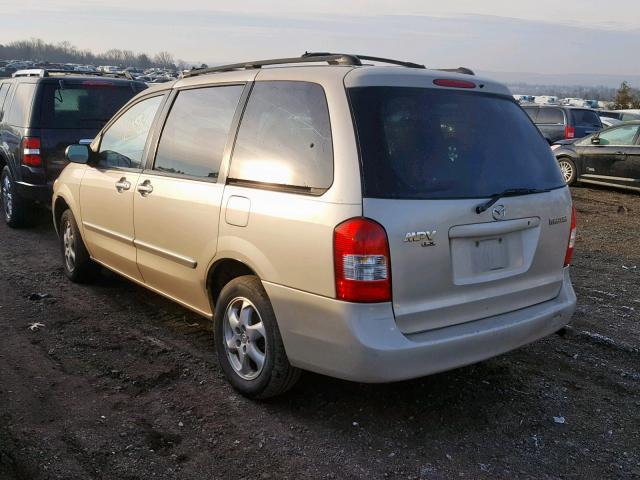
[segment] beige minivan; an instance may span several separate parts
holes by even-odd
[[[477,362],[508,351],[555,332],[568,323],[577,303],[568,272],[575,239],[575,217],[569,192],[549,147],[505,86],[462,72],[425,69],[420,65],[371,57],[336,54],[308,54],[299,57],[195,70],[176,82],[148,89],[124,106],[89,145],[72,145],[66,150],[70,163],[54,185],[53,217],[61,242],[65,272],[72,281],[89,281],[102,265],[214,321],[214,338],[220,365],[232,385],[248,397],[265,398],[288,390],[303,369],[360,382],[387,382],[413,378]]]

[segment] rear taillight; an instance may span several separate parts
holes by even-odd
[[[567,125],[566,127],[565,125],[564,138],[567,139],[571,139],[575,138],[575,128]]]
[[[576,210],[573,205],[572,210],[570,228],[570,234],[566,252],[564,263],[565,267],[570,265],[571,263],[574,251],[576,238],[576,228],[577,224],[576,217]]]
[[[41,166],[42,162],[40,149],[41,145],[40,138],[36,137],[23,137],[22,144],[23,151],[22,162],[25,165],[37,167]]]
[[[386,302],[391,300],[391,291],[389,249],[386,232],[381,225],[370,219],[360,217],[345,221],[336,227],[334,233],[334,254],[336,295],[339,300],[354,302]]]

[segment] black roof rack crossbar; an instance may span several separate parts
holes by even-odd
[[[358,55],[350,55],[360,60],[371,61],[390,64],[394,65],[403,66],[409,68],[413,68],[426,69],[425,65],[415,63],[380,57],[362,55],[356,54]],[[342,55],[344,54],[339,54],[324,52],[305,52],[302,56],[302,58],[309,58],[326,56],[337,55]]]
[[[346,65],[361,66],[362,64],[357,56],[344,54],[329,54],[325,55],[309,56],[262,60],[232,64],[206,68],[194,69],[184,73],[183,76],[188,77],[209,73],[224,72],[246,69],[258,69],[264,66],[289,64],[310,63],[320,63],[325,62],[332,65]]]
[[[116,73],[94,72],[72,71],[74,70],[54,69],[38,68],[36,69],[31,69],[19,70],[14,73],[12,77],[38,77],[42,78],[51,76],[51,74],[60,75],[95,76],[117,78],[125,78],[133,81],[133,78],[129,72]]]

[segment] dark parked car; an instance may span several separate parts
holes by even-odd
[[[568,139],[581,138],[601,130],[603,126],[596,111],[589,109],[564,106],[524,106],[523,108],[538,128],[547,141],[551,144],[562,139]]]
[[[143,82],[47,70],[25,70],[16,72],[13,78],[1,79],[0,84],[0,163],[3,212],[7,225],[14,227],[24,226],[27,222],[33,203],[38,202],[49,206],[52,192],[52,184],[66,164],[64,153],[66,147],[83,139],[92,139],[119,108],[135,95],[147,87]]]
[[[614,186],[640,191],[640,121],[632,121],[610,127],[598,133],[573,141],[565,140],[553,145],[552,149],[558,161],[562,172],[568,184],[573,184],[577,181],[603,185]]]

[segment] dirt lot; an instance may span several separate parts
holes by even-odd
[[[556,335],[496,359],[432,377],[390,385],[360,385],[308,374],[288,396],[256,404],[239,396],[225,383],[212,350],[210,328],[204,320],[152,293],[106,272],[95,286],[69,284],[62,272],[55,235],[45,214],[35,229],[15,232],[0,225],[0,479],[43,479],[234,478],[238,479],[361,478],[441,479],[446,478],[640,478],[640,195],[579,187],[573,191],[579,215],[579,234],[573,277],[580,304],[567,335]],[[27,327],[35,322],[45,324],[33,332]]]

